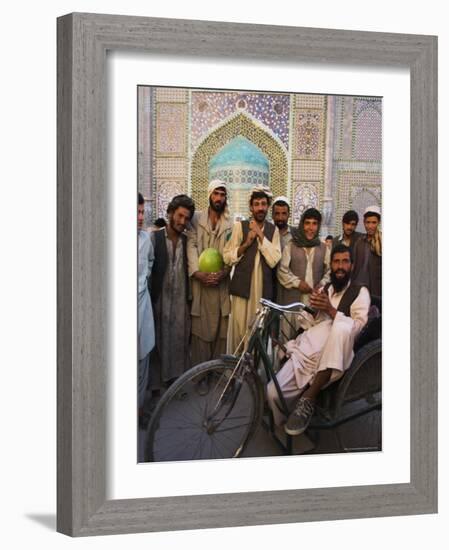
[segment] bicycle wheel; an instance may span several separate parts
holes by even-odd
[[[243,451],[248,440],[260,422],[262,402],[259,385],[252,373],[248,372],[244,375],[232,376],[237,361],[213,360],[196,366],[185,373],[167,390],[155,410],[148,427],[145,457],[145,461],[168,461],[238,457]],[[199,382],[207,380],[205,395],[203,383],[200,391]]]
[[[364,451],[377,451],[382,449],[382,436],[381,432],[382,420],[381,404],[382,400],[381,388],[382,372],[382,351],[381,340],[378,339],[362,347],[356,354],[351,366],[339,388],[337,397],[338,417],[346,420],[336,428],[337,437],[342,450],[347,452]]]

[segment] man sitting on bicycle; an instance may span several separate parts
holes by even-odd
[[[313,415],[317,396],[321,389],[340,378],[345,370],[349,368],[354,355],[353,348],[355,338],[367,322],[370,305],[370,296],[366,287],[352,283],[350,278],[353,262],[351,249],[341,244],[333,249],[331,255],[331,282],[325,287],[314,289],[310,297],[310,305],[316,312],[314,316],[305,312],[301,313],[301,327],[305,330],[295,339],[286,343],[288,360],[276,376],[289,409],[297,399],[296,405],[286,421],[273,380],[268,384],[267,391],[268,402],[273,413],[275,424],[280,426],[285,423],[284,429],[288,435],[299,435],[306,430]]]

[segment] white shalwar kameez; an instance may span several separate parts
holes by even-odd
[[[331,376],[329,384],[337,380],[349,367],[354,356],[353,348],[355,339],[368,320],[368,313],[370,305],[370,296],[368,291],[365,287],[361,287],[359,294],[350,307],[350,318],[338,311],[333,321],[328,314],[320,311],[315,319],[308,313],[302,312],[302,327],[307,329],[295,339],[286,343],[287,352],[290,357],[277,374],[277,379],[287,404],[290,409],[307,385],[312,383],[316,373],[331,368]],[[273,380],[267,385],[267,398],[273,413],[275,424],[282,425],[286,419],[281,409],[277,392]],[[335,292],[331,285],[327,291],[333,308],[337,308],[344,294],[350,283],[340,292]]]

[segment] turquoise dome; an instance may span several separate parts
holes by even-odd
[[[224,146],[209,162],[209,180],[219,179],[225,182],[228,190],[228,204],[231,212],[235,219],[243,219],[249,216],[248,201],[251,191],[256,186],[261,186],[269,188],[269,160],[256,145],[243,136],[237,136]]]
[[[232,140],[219,151],[209,162],[209,170],[212,172],[218,169],[229,167],[246,166],[266,172],[269,172],[269,162],[260,149],[243,136],[238,136]]]

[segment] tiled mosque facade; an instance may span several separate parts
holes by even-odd
[[[296,224],[305,208],[315,205],[323,214],[322,236],[339,233],[342,214],[350,207],[362,214],[365,207],[374,204],[381,205],[382,161],[382,98],[228,91],[215,91],[139,86],[138,91],[138,166],[139,188],[146,200],[148,221],[165,216],[167,204],[174,195],[184,193],[192,195],[199,210],[207,205],[207,184],[210,179],[217,176],[226,181],[230,190],[231,213],[237,218],[248,216],[247,201],[249,189],[255,185],[268,185],[274,195],[286,195],[292,203],[292,222]]]

